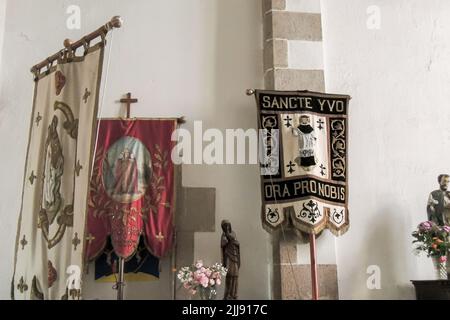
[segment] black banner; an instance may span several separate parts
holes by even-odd
[[[268,181],[264,183],[264,200],[268,202],[301,199],[308,196],[312,196],[335,203],[345,204],[346,196],[346,188],[342,185],[323,181],[310,177],[304,177],[299,179],[276,181]]]
[[[347,115],[347,104],[348,96],[334,96],[324,97],[323,95],[307,94],[300,94],[297,92],[288,92],[282,95],[269,93],[261,93],[259,99],[259,108],[261,111],[280,112],[311,112],[330,115]]]
[[[340,235],[346,232],[349,226],[347,177],[348,171],[348,120],[347,115],[350,96],[303,91],[284,91],[256,90],[256,98],[260,136],[260,168],[263,204],[261,214],[264,228],[270,232],[277,231],[280,226],[292,223],[295,228],[305,232],[318,233],[326,228],[336,235]],[[325,208],[329,208],[333,205],[333,211],[331,215],[324,214]],[[307,214],[293,210],[294,207],[309,210]],[[273,215],[278,213],[277,220]],[[292,210],[283,210],[289,207]]]

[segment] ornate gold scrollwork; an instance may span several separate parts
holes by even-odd
[[[70,203],[65,205],[61,193],[62,180],[64,173],[64,158],[63,149],[59,137],[58,130],[59,118],[55,114],[52,121],[49,126],[45,146],[44,177],[42,186],[43,190],[43,197],[39,214],[38,228],[42,229],[42,233],[48,244],[48,248],[50,249],[58,244],[64,235],[66,228],[73,226],[73,218],[74,210],[72,200],[66,201]],[[75,119],[72,111],[68,105],[57,101],[54,105],[55,111],[60,110],[66,118],[63,127],[69,136],[74,139],[77,139],[78,125],[78,119]],[[49,228],[56,220],[58,227],[54,235],[50,235]]]
[[[54,110],[60,110],[64,115],[66,119],[66,120],[63,125],[63,127],[69,134],[73,139],[77,139],[78,131],[78,119],[75,119],[74,115],[70,107],[66,104],[62,102],[58,101],[56,101],[54,105]]]

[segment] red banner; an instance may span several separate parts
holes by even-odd
[[[171,248],[173,240],[174,184],[174,166],[171,160],[171,151],[175,142],[170,141],[172,133],[176,128],[176,120],[124,120],[99,120],[99,128],[96,154],[94,160],[94,168],[90,186],[90,193],[87,228],[86,233],[86,245],[87,255],[89,260],[95,259],[103,250],[107,242],[107,238],[111,235],[111,241],[117,255],[126,259],[134,254],[139,243],[140,235],[144,236],[144,241],[149,251],[156,257],[163,257]]]

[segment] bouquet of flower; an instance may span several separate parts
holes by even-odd
[[[221,285],[222,277],[226,275],[227,269],[223,267],[221,263],[217,263],[212,266],[204,266],[202,261],[200,260],[193,265],[189,267],[183,267],[179,270],[178,274],[178,278],[186,289],[194,296],[198,291],[202,299],[205,298],[214,298],[211,296],[215,294],[216,285],[217,286]]]
[[[438,226],[435,222],[431,221],[426,221],[419,224],[416,231],[412,232],[412,236],[416,239],[412,242],[418,245],[415,248],[417,252],[423,251],[426,252],[428,257],[432,257],[437,258],[440,263],[443,263],[447,261],[447,255],[450,249],[450,242],[449,238],[450,234],[450,226]]]

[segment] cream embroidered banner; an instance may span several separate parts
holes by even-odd
[[[85,218],[87,210],[87,198],[95,133],[94,127],[96,122],[104,46],[103,42],[87,50],[84,56],[61,59],[55,67],[51,67],[48,72],[40,75],[36,78],[32,117],[25,172],[22,203],[17,236],[14,277],[12,283],[12,294],[15,299],[79,299],[81,295],[80,281],[83,268],[83,246],[85,230]]]
[[[270,232],[277,231],[280,227],[292,224],[296,229],[312,234],[316,234],[327,228],[337,236],[347,231],[349,225],[347,176],[348,172],[347,147],[348,127],[347,113],[349,96],[299,91],[264,91],[256,90],[256,96],[261,137],[260,151],[262,184],[262,219],[264,228]]]

